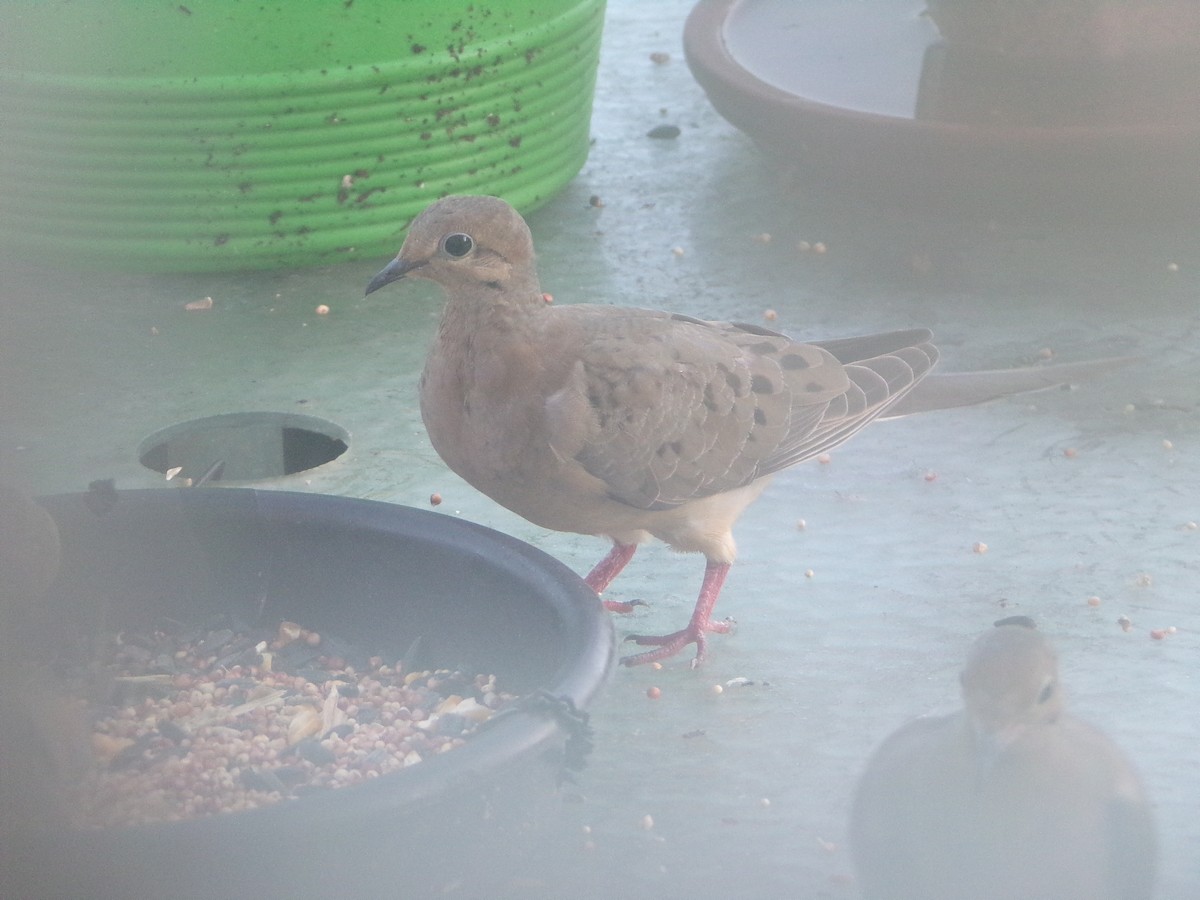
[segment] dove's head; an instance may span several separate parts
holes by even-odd
[[[987,766],[1031,729],[1055,722],[1063,708],[1055,652],[1026,617],[1015,617],[1000,622],[976,641],[960,677],[966,714],[975,734],[982,762]]]
[[[429,279],[439,284],[450,293],[488,289],[500,292],[537,292],[537,285],[532,238],[529,229],[519,213],[502,199],[486,196],[451,196],[435,202],[418,215],[410,225],[406,239],[397,257],[375,276],[366,289],[367,294],[406,276]]]

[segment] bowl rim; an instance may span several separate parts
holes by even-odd
[[[692,72],[706,92],[739,97],[744,111],[733,124],[751,134],[740,122],[758,118],[769,111],[786,130],[788,120],[804,117],[846,127],[885,128],[910,140],[928,140],[969,148],[1000,143],[1077,151],[1098,139],[1135,144],[1152,138],[1164,149],[1176,143],[1180,149],[1197,146],[1200,135],[1200,122],[1192,127],[1179,127],[1178,123],[1119,125],[1069,125],[1050,128],[1031,126],[995,126],[934,121],[888,115],[826,104],[771,85],[749,72],[729,51],[723,39],[727,23],[738,7],[754,0],[699,0],[686,20],[684,31],[684,53]],[[719,108],[724,116],[735,104],[722,103]]]

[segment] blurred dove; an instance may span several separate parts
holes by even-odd
[[[69,805],[65,791],[70,781],[88,762],[88,733],[78,706],[66,697],[48,660],[54,657],[54,646],[42,640],[53,625],[43,600],[61,569],[62,549],[58,527],[48,512],[22,489],[0,481],[0,724],[0,860],[0,896],[16,896],[4,881],[12,863],[5,851],[16,832],[65,821]]]
[[[859,783],[852,813],[851,842],[863,900],[1149,900],[1155,876],[1155,837],[1152,816],[1137,775],[1119,749],[1104,734],[1064,712],[1054,651],[1024,616],[1000,621],[976,642],[961,676],[964,710],[948,716],[917,719],[896,731],[876,750]]]
[[[546,529],[607,536],[613,548],[585,578],[601,594],[630,560],[638,544],[654,536],[679,551],[704,553],[708,563],[694,612],[686,628],[664,636],[633,635],[628,639],[655,648],[621,660],[628,665],[660,660],[696,643],[695,665],[705,658],[707,633],[729,631],[730,622],[712,620],[713,608],[735,554],[732,525],[778,471],[836,447],[872,421],[927,410],[972,404],[1016,392],[1045,388],[1108,371],[1121,359],[1004,372],[930,375],[938,354],[925,328],[806,344],[754,325],[706,321],[668,312],[607,306],[548,304],[538,282],[531,233],[521,216],[502,199],[480,196],[452,196],[432,204],[412,222],[399,255],[369,282],[367,294],[406,276],[439,283],[448,300],[420,384],[421,413],[433,446],[450,468],[497,502]]]

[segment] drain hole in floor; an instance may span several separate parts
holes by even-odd
[[[137,451],[142,466],[186,482],[207,481],[253,481],[293,474],[311,469],[337,458],[348,449],[349,434],[336,424],[315,417],[273,412],[245,412],[220,415],[184,422],[161,430],[143,439]]]

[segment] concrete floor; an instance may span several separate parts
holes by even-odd
[[[611,0],[596,101],[591,158],[571,187],[529,219],[539,248],[543,285],[557,300],[655,306],[704,317],[756,321],[773,308],[775,327],[799,336],[832,337],[925,324],[937,332],[946,371],[1035,363],[1044,347],[1061,360],[1136,353],[1141,363],[1073,392],[1061,391],[875,425],[823,464],[807,464],[782,475],[740,523],[740,556],[717,611],[738,619],[737,634],[712,640],[708,665],[694,673],[682,658],[662,668],[620,669],[592,711],[597,749],[546,835],[546,851],[510,893],[521,897],[856,897],[844,834],[854,780],[874,744],[911,716],[955,707],[958,669],[972,637],[1003,615],[1031,614],[1057,645],[1073,711],[1103,727],[1136,760],[1153,798],[1161,832],[1161,900],[1200,896],[1200,678],[1197,662],[1199,521],[1200,252],[1196,224],[1038,224],[985,215],[976,221],[945,221],[804,196],[746,138],[716,115],[683,62],[680,37],[690,2]],[[439,309],[433,290],[416,284],[361,297],[382,259],[317,270],[210,276],[117,277],[8,264],[0,272],[0,476],[41,492],[71,491],[111,476],[120,488],[162,484],[136,458],[139,441],[158,428],[196,417],[240,410],[299,412],[329,419],[351,432],[350,451],[331,465],[259,486],[353,495],[424,507],[435,490],[445,511],[517,535],[585,572],[606,548],[599,540],[543,532],[493,504],[446,471],[426,441],[417,410],[415,384]],[[646,599],[650,605],[617,622],[618,632],[669,632],[687,621],[703,561],[645,548],[610,595]],[[664,122],[683,129],[674,141],[648,140],[646,132]],[[184,303],[213,296],[213,310],[186,313]],[[826,243],[824,255],[798,252],[798,240]],[[1179,632],[1155,641],[1149,631],[1170,626]],[[672,54],[665,66],[649,61],[654,50]],[[712,692],[735,677],[754,683]]]

